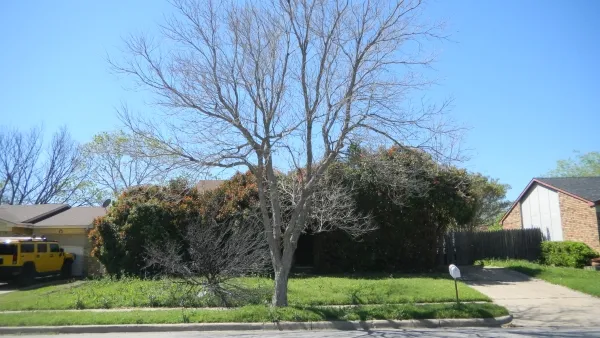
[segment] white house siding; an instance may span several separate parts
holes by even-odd
[[[1,219],[0,220],[0,236],[8,236],[12,235],[12,223],[9,223]]]
[[[559,202],[559,197],[557,192],[540,185],[535,184],[521,202],[522,220],[524,228],[540,228],[546,239],[554,241],[563,241],[563,236],[561,222]]]

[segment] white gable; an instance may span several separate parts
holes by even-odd
[[[559,241],[563,240],[558,193],[557,192],[535,182],[523,199],[522,197],[521,204],[522,223],[524,228],[540,228],[546,240]]]

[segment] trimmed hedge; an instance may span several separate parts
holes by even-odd
[[[542,243],[542,248],[541,262],[542,264],[565,267],[581,268],[589,264],[590,259],[600,256],[599,254],[584,243],[568,241],[556,242],[547,241]]]

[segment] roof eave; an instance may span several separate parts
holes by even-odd
[[[543,186],[551,188],[564,194],[569,196],[587,203],[591,207],[598,205],[600,205],[600,200],[594,202],[581,197],[554,186],[547,183],[534,178],[529,183],[526,187],[518,197],[513,204],[500,220],[500,223],[504,222],[504,221],[508,215],[514,208],[519,202],[525,193],[529,190],[533,183],[537,183]]]
[[[517,198],[501,219],[500,222],[502,224],[506,218],[518,203],[523,196],[529,189],[531,186],[536,180],[534,179],[532,179],[528,184],[526,187]]]
[[[535,181],[540,184],[544,186],[549,187],[558,191],[564,194],[579,200],[585,202],[590,206],[594,206],[596,202],[594,202],[582,197],[569,192],[542,181],[541,181],[537,179],[533,179],[533,181]]]
[[[60,206],[47,212],[38,215],[29,219],[25,220],[19,223],[36,223],[53,216],[57,214],[65,211],[69,209],[71,207],[68,205],[60,205]]]
[[[32,229],[39,229],[58,228],[66,228],[64,229],[71,228],[81,228],[86,229],[90,227],[90,225],[33,225]]]
[[[6,224],[13,226],[17,225],[18,224],[12,221],[1,218],[0,217],[0,221],[4,223],[8,223]]]

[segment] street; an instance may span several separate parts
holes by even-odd
[[[206,332],[168,332],[146,333],[121,333],[99,334],[77,334],[59,335],[64,338],[114,338],[118,337],[131,338],[171,338],[180,337],[184,338],[201,337],[241,337],[245,338],[266,337],[309,338],[359,337],[486,337],[600,337],[600,327],[592,328],[554,328],[547,327],[543,328],[468,328],[446,329],[416,329],[394,330],[355,331],[250,331]],[[49,335],[28,335],[29,338],[48,338],[57,337],[56,333]]]

